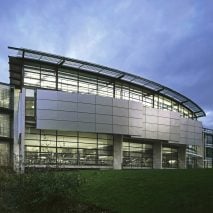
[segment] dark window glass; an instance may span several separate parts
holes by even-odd
[[[41,130],[37,130],[33,127],[26,127],[25,136],[25,161],[27,165],[37,164],[42,165],[53,165],[57,163],[57,166],[64,165],[83,165],[106,166],[112,166],[113,160],[113,139],[112,135],[91,133],[84,133],[56,131]]]
[[[211,148],[206,148],[206,157],[209,158],[213,158],[213,149]]]
[[[178,168],[178,149],[170,146],[163,146],[162,149],[162,167],[165,168]]]
[[[134,168],[144,168],[142,167],[152,168],[153,162],[153,149],[151,144],[138,143],[131,141],[125,141],[127,142],[123,142],[123,167]]]
[[[10,153],[9,144],[5,143],[0,143],[0,166],[9,166],[10,157]]]
[[[0,136],[3,137],[10,137],[10,115],[0,113]]]

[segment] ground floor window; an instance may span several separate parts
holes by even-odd
[[[162,167],[165,168],[178,168],[178,149],[175,147],[170,146],[166,145],[163,145],[162,148]]]
[[[197,147],[199,146],[193,145],[188,145],[186,149],[186,162],[187,168],[196,168],[200,167],[198,166],[199,162],[198,164],[200,158],[199,154],[199,152],[201,156],[201,148]]]
[[[213,168],[212,166],[213,164],[213,159],[205,159],[204,164],[204,168]]]
[[[186,161],[187,167],[188,168],[198,168],[198,161],[197,157],[196,157],[189,155],[187,157],[187,163]]]
[[[27,125],[25,133],[25,164],[28,165],[67,165],[73,165],[108,166],[112,166],[113,162],[113,136],[108,134],[91,133],[75,132],[54,131],[34,129],[36,128],[28,126]]]
[[[152,144],[150,144],[144,143],[140,141],[136,142],[126,139],[124,139],[123,146],[123,167],[137,168],[152,168],[153,166],[153,149]]]
[[[10,160],[10,147],[8,143],[1,143],[0,141],[0,166],[9,166]]]

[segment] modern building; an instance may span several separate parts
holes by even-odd
[[[213,162],[213,131],[212,129],[208,129],[204,128],[203,130],[203,134],[204,148],[204,167],[207,168],[212,168]]]
[[[27,49],[8,47],[12,52],[9,57],[10,84],[0,83],[0,166],[12,165],[17,172],[32,168],[94,168],[98,169],[111,168],[117,169],[166,168],[190,168],[212,166],[212,148],[212,138],[213,132],[202,128],[202,124],[197,118],[205,116],[205,112],[195,103],[185,96],[165,86],[135,75],[95,64],[51,54]],[[211,134],[211,144],[209,138]]]

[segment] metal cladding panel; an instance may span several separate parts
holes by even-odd
[[[37,121],[37,128],[42,129],[49,129],[69,131],[95,132],[128,135],[141,138],[163,140],[175,143],[200,145],[202,141],[202,125],[199,121],[181,118],[179,113],[145,107],[140,103],[131,101],[114,99],[109,97],[102,97],[93,95],[70,93],[58,91],[44,90],[37,90],[37,105],[36,109]]]

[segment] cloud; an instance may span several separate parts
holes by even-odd
[[[8,66],[8,53],[7,46],[13,46],[22,47],[44,51],[66,56],[85,60],[130,72],[160,83],[180,92],[192,99],[203,108],[209,111],[213,106],[213,99],[211,98],[213,89],[212,79],[213,75],[212,71],[213,67],[212,53],[213,47],[213,3],[211,0],[201,1],[178,1],[174,0],[168,1],[161,0],[157,1],[135,0],[120,0],[116,1],[112,0],[105,1],[93,0],[89,1],[85,0],[80,1],[56,0],[33,0],[29,1],[25,0],[10,0],[2,2],[0,10],[1,35],[0,70],[0,81],[7,81],[8,76],[7,72]],[[210,112],[210,118],[206,121],[210,126],[213,119]]]
[[[202,121],[203,125],[203,127],[213,129],[213,110],[209,110],[211,111],[206,111],[206,117],[205,118],[201,118],[198,120]]]

